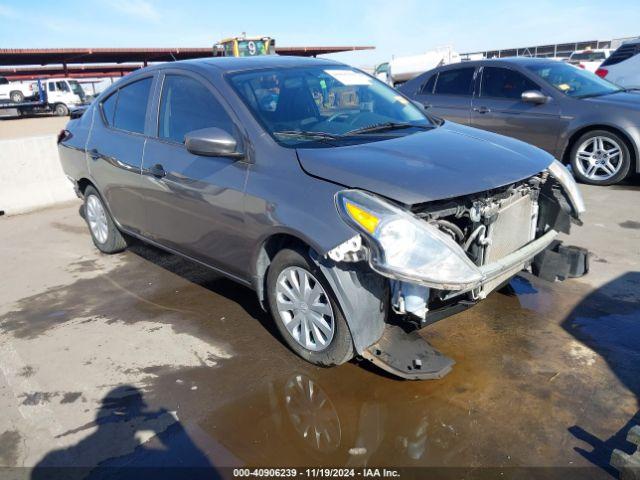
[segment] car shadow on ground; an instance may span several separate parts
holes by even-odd
[[[58,439],[84,432],[92,432],[75,444],[65,449],[54,450],[46,454],[34,468],[31,475],[31,480],[116,479],[136,479],[143,478],[166,479],[172,478],[209,479],[221,478],[216,468],[212,465],[207,457],[194,443],[187,432],[173,414],[164,409],[149,410],[140,390],[130,385],[122,385],[111,390],[103,399],[95,420],[85,425],[58,435]]]
[[[270,333],[284,344],[276,327],[269,314],[262,308],[255,292],[251,289],[238,283],[207,267],[174,254],[170,253],[139,240],[127,236],[127,251],[172,273],[190,282],[233,301],[243,308],[248,315],[257,320]]]
[[[627,433],[634,425],[640,425],[640,376],[637,369],[640,364],[640,295],[638,291],[640,287],[640,272],[628,272],[589,294],[572,310],[562,323],[562,327],[577,340],[598,354],[606,363],[619,380],[635,397],[639,410],[615,433],[606,439],[601,439],[577,424],[569,428],[570,433],[590,446],[592,450],[576,447],[575,450],[590,462],[617,478],[618,472],[610,464],[612,450],[618,449],[630,454],[636,450],[636,446],[626,441]]]

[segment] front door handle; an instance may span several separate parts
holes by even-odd
[[[166,176],[166,172],[161,164],[155,164],[149,169],[149,173],[155,177],[158,178],[162,178]]]
[[[483,114],[488,113],[491,111],[488,107],[482,106],[478,107],[474,107],[473,110],[478,113]]]

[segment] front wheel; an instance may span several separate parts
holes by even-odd
[[[289,249],[283,249],[275,257],[269,268],[267,275],[267,295],[271,313],[279,331],[290,348],[303,359],[320,366],[332,366],[341,364],[351,359],[354,355],[352,338],[345,319],[338,305],[334,294],[322,273],[305,252]]]
[[[571,151],[571,163],[574,174],[578,180],[584,183],[595,185],[611,185],[619,182],[628,175],[631,164],[631,157],[629,149],[625,141],[617,135],[609,131],[603,130],[594,130],[583,135],[576,141]]]
[[[94,243],[97,248],[104,253],[116,253],[125,249],[127,245],[126,241],[116,226],[97,191],[90,186],[85,189],[84,197],[85,201],[84,206],[84,216],[89,228]]]
[[[65,104],[59,103],[55,105],[54,110],[54,115],[57,116],[66,116],[69,114],[69,110],[67,106]]]

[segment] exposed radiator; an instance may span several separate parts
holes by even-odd
[[[494,262],[519,249],[534,239],[538,213],[537,202],[533,201],[530,194],[524,196],[514,197],[506,202],[498,212],[496,221],[491,224],[489,231],[490,244],[486,248],[485,252],[484,265]],[[513,275],[513,272],[507,272],[504,276],[496,279],[484,285],[483,291],[485,295],[497,287],[509,277]]]

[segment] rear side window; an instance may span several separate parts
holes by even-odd
[[[513,99],[520,99],[523,92],[529,90],[540,90],[539,86],[520,73],[509,69],[493,67],[484,67],[482,73],[482,78],[480,96],[483,97],[504,98]]]
[[[165,76],[160,107],[158,127],[158,137],[183,144],[186,133],[196,130],[211,127],[217,127],[233,135],[233,123],[222,106],[208,88],[197,80],[186,76],[169,74]]]
[[[152,81],[151,77],[134,82],[119,89],[114,118],[113,123],[113,127],[123,130],[140,134],[144,133],[144,129],[147,106]]]
[[[640,53],[640,43],[629,43],[627,44],[623,44],[610,55],[601,65],[601,67],[604,67],[620,63]]]
[[[443,71],[439,73],[435,87],[435,94],[444,95],[471,95],[472,89],[472,84],[475,68],[473,67],[469,67]]]
[[[436,83],[437,73],[433,75],[432,75],[422,86],[419,93],[422,94],[432,94],[434,89],[435,83]]]

